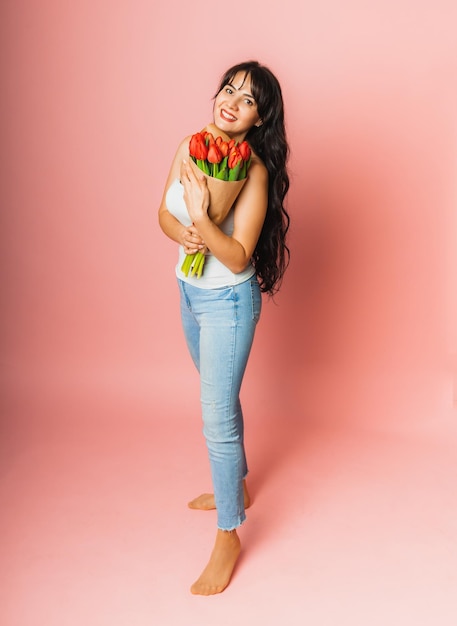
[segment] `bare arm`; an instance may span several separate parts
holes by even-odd
[[[204,244],[198,233],[197,228],[193,225],[189,226],[185,226],[175,217],[169,212],[166,203],[166,193],[172,183],[176,178],[180,178],[180,169],[183,159],[188,158],[188,152],[189,138],[185,138],[181,143],[173,160],[167,180],[158,213],[159,224],[163,232],[171,239],[184,247],[186,254],[192,254],[204,248]]]

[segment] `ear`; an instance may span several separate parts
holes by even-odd
[[[254,125],[257,127],[258,127],[262,126],[263,122],[264,121],[260,120]]]

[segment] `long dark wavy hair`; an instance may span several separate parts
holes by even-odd
[[[289,155],[289,149],[286,137],[284,117],[284,106],[280,84],[269,68],[256,61],[248,61],[236,65],[227,70],[221,79],[215,98],[226,84],[230,84],[238,72],[244,73],[250,76],[252,94],[257,104],[258,113],[263,123],[260,127],[253,126],[247,134],[246,139],[254,151],[263,161],[268,171],[269,186],[268,191],[268,207],[263,227],[252,258],[262,292],[272,295],[278,291],[290,258],[290,252],[286,242],[286,236],[290,223],[290,218],[284,204],[284,200],[289,188],[289,178],[287,170],[287,162]]]

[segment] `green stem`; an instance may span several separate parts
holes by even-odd
[[[200,263],[201,265],[202,259],[204,262],[204,254],[198,251],[195,255],[195,259],[192,268],[191,272],[191,276],[192,276],[196,275],[199,269]]]
[[[197,254],[187,254],[182,264],[181,269],[181,270],[187,278],[193,262],[196,255]]]
[[[203,253],[200,261],[199,266],[197,270],[197,279],[201,277],[203,271],[203,267],[205,262],[205,256]]]

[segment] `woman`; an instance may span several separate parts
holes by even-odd
[[[289,187],[287,169],[288,147],[285,134],[283,101],[279,83],[269,69],[254,60],[231,67],[223,76],[214,99],[213,124],[207,127],[216,137],[219,132],[238,142],[246,140],[251,147],[252,157],[247,180],[226,219],[219,226],[208,215],[210,196],[205,177],[194,173],[188,162],[190,137],[185,138],[178,149],[170,170],[159,212],[159,223],[164,233],[180,245],[180,254],[176,270],[180,292],[182,321],[188,347],[200,375],[203,428],[209,454],[214,494],[203,494],[188,504],[193,509],[217,509],[217,532],[215,544],[206,568],[191,588],[192,594],[211,595],[223,591],[229,582],[240,551],[240,541],[236,530],[243,522],[250,499],[246,484],[247,467],[243,439],[243,417],[239,397],[241,385],[261,308],[261,292],[273,295],[278,289],[289,260],[289,252],[285,240],[290,220],[283,203]],[[185,255],[204,250],[206,258],[202,277],[186,276],[180,270]]]

